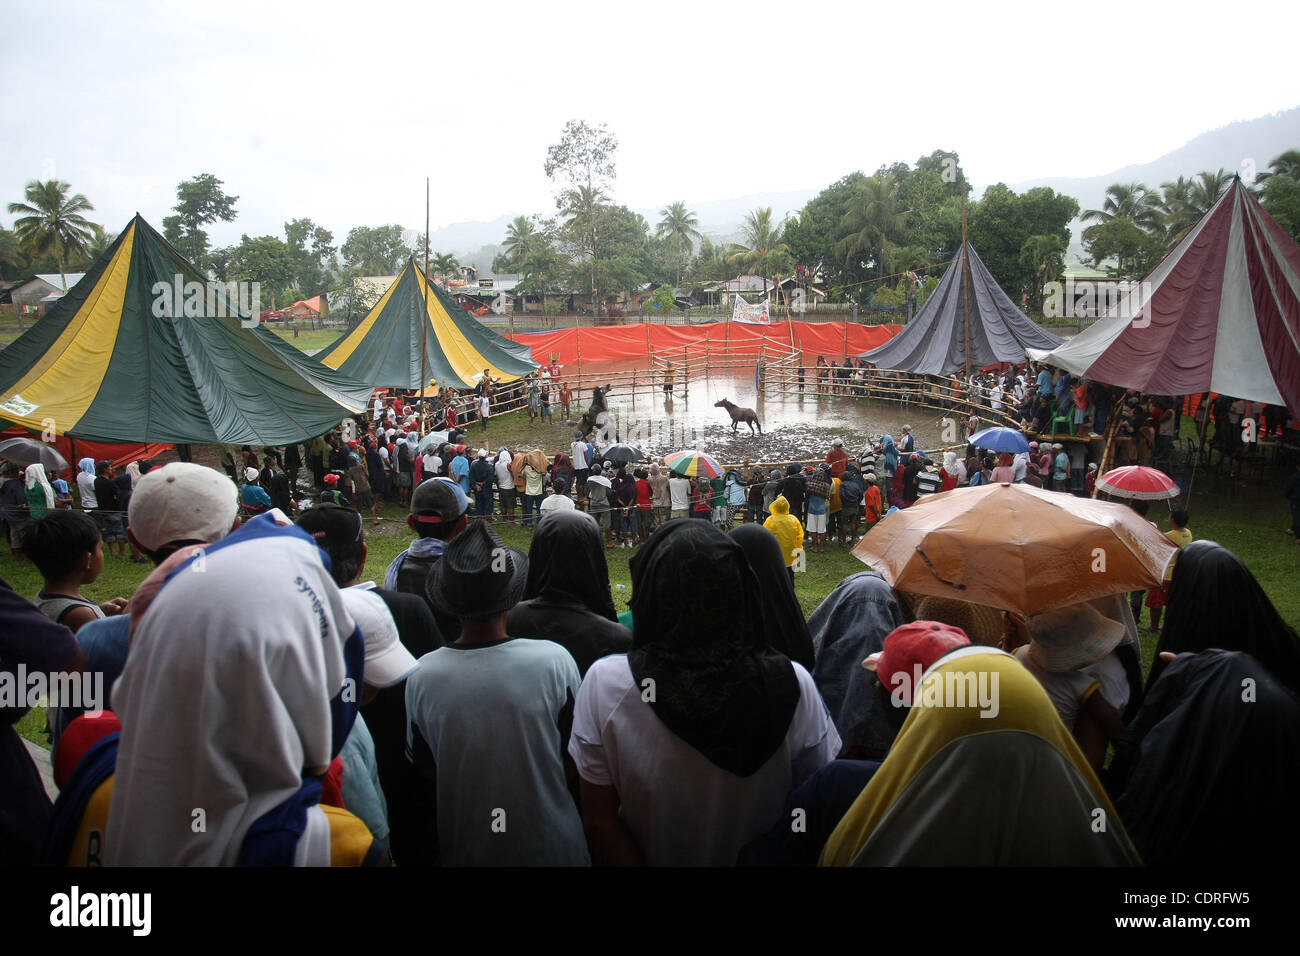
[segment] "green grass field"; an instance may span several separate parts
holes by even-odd
[[[268,325],[269,330],[300,350],[311,353],[330,346],[342,336],[342,330],[337,328],[323,329],[316,329],[306,328],[300,329],[298,337],[294,337],[292,327],[277,325]]]

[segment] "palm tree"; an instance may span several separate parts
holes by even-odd
[[[923,269],[929,264],[929,258],[925,249],[917,244],[907,246],[891,246],[888,256],[888,266],[891,272],[896,275],[902,273],[900,280],[906,292],[907,316],[910,321],[917,298],[917,293],[922,281],[915,271]]]
[[[678,201],[660,210],[661,219],[657,226],[656,236],[663,240],[673,248],[677,264],[676,279],[676,286],[680,286],[683,263],[687,262],[694,251],[694,240],[702,237],[698,229],[699,222],[697,216],[687,208],[684,202]]]
[[[1171,248],[1179,242],[1188,229],[1194,224],[1198,216],[1194,214],[1192,206],[1192,181],[1180,175],[1176,181],[1162,183],[1161,212],[1166,225],[1167,235],[1167,245]]]
[[[545,238],[535,227],[532,221],[522,215],[516,217],[508,227],[505,240],[502,248],[511,269],[520,269],[525,261],[535,254]]]
[[[857,184],[840,224],[840,239],[837,245],[837,253],[847,262],[855,259],[874,262],[878,277],[885,275],[887,261],[895,242],[905,234],[908,210],[900,204],[897,189],[897,183],[892,176],[887,177],[873,176]]]
[[[1064,269],[1064,257],[1067,247],[1060,237],[1049,235],[1035,235],[1028,238],[1022,246],[1020,253],[1020,262],[1033,271],[1035,286],[1034,299],[1041,303],[1044,288],[1048,282],[1061,275]]]
[[[1262,182],[1276,175],[1287,176],[1300,182],[1300,150],[1293,149],[1286,151],[1273,159],[1269,164],[1272,171],[1262,171],[1257,173],[1255,182]]]
[[[768,296],[766,282],[769,275],[776,275],[791,268],[793,257],[787,244],[783,241],[784,225],[774,226],[772,208],[766,207],[750,212],[742,225],[742,242],[729,245],[727,262],[747,268],[764,279],[764,299]]]
[[[430,262],[430,271],[442,277],[445,286],[448,276],[458,271],[459,265],[454,255],[450,254],[438,254],[433,256]]]
[[[1126,184],[1113,184],[1107,189],[1105,201],[1101,210],[1085,210],[1079,218],[1083,221],[1097,220],[1104,223],[1117,218],[1126,218],[1149,233],[1156,233],[1161,228],[1160,197],[1147,186],[1135,182]]]
[[[67,292],[66,263],[69,255],[85,255],[94,236],[91,223],[79,213],[95,209],[82,194],[67,195],[70,184],[56,180],[32,181],[25,188],[26,203],[10,203],[7,211],[12,214],[22,214],[14,223],[14,232],[21,243],[37,256],[53,253],[58,262],[64,292]]]
[[[1191,206],[1198,212],[1198,218],[1208,212],[1214,205],[1231,183],[1235,174],[1227,172],[1221,168],[1216,172],[1202,171],[1196,179],[1192,180],[1190,191]]]

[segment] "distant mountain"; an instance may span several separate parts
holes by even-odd
[[[438,253],[452,253],[464,264],[469,264],[467,259],[485,246],[499,244],[504,240],[509,223],[513,220],[514,216],[502,216],[489,222],[465,222],[453,224],[430,230],[430,245],[432,250]]]
[[[1046,186],[1077,199],[1081,210],[1102,208],[1107,187],[1116,183],[1139,182],[1158,190],[1163,182],[1175,180],[1181,175],[1190,178],[1203,171],[1216,171],[1221,168],[1247,178],[1255,172],[1267,170],[1269,161],[1286,150],[1300,148],[1300,106],[1252,120],[1236,122],[1197,136],[1183,146],[1147,163],[1131,165],[1097,176],[1086,178],[1044,178],[1014,184],[1010,187],[1020,194],[1031,188]],[[1083,225],[1076,220],[1072,225],[1072,240],[1068,258],[1082,260],[1083,252],[1080,240]]]

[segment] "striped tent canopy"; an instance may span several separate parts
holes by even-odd
[[[1300,247],[1263,209],[1238,178],[1146,279],[1095,324],[1065,344],[1049,351],[1029,350],[1030,357],[1095,381],[1162,395],[1193,395],[1208,391],[1256,402],[1300,408]]]
[[[484,326],[463,310],[437,285],[429,282],[412,258],[391,286],[354,330],[314,358],[323,365],[346,375],[381,387],[420,388],[422,371],[430,381],[459,388],[470,388],[486,367],[494,378],[507,382],[521,378],[538,367],[528,346],[515,343]]]
[[[970,368],[979,368],[1005,363],[1024,362],[1026,348],[1052,349],[1063,341],[1040,327],[1019,309],[992,276],[969,242],[964,244],[966,269],[959,255],[920,310],[898,335],[879,347],[858,356],[881,369],[901,370],[918,374],[951,375],[966,368],[966,317],[969,312]]]
[[[315,437],[366,406],[371,387],[317,366],[270,331],[241,325],[241,307],[216,283],[206,284],[203,276],[138,214],[88,272],[34,327],[0,353],[0,417],[29,429],[103,441],[279,445]]]

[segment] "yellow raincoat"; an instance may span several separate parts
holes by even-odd
[[[801,521],[789,514],[789,501],[781,494],[773,501],[769,518],[765,521],[763,526],[775,535],[782,549],[787,568],[792,566],[795,560],[794,551],[802,547],[804,531]]]

